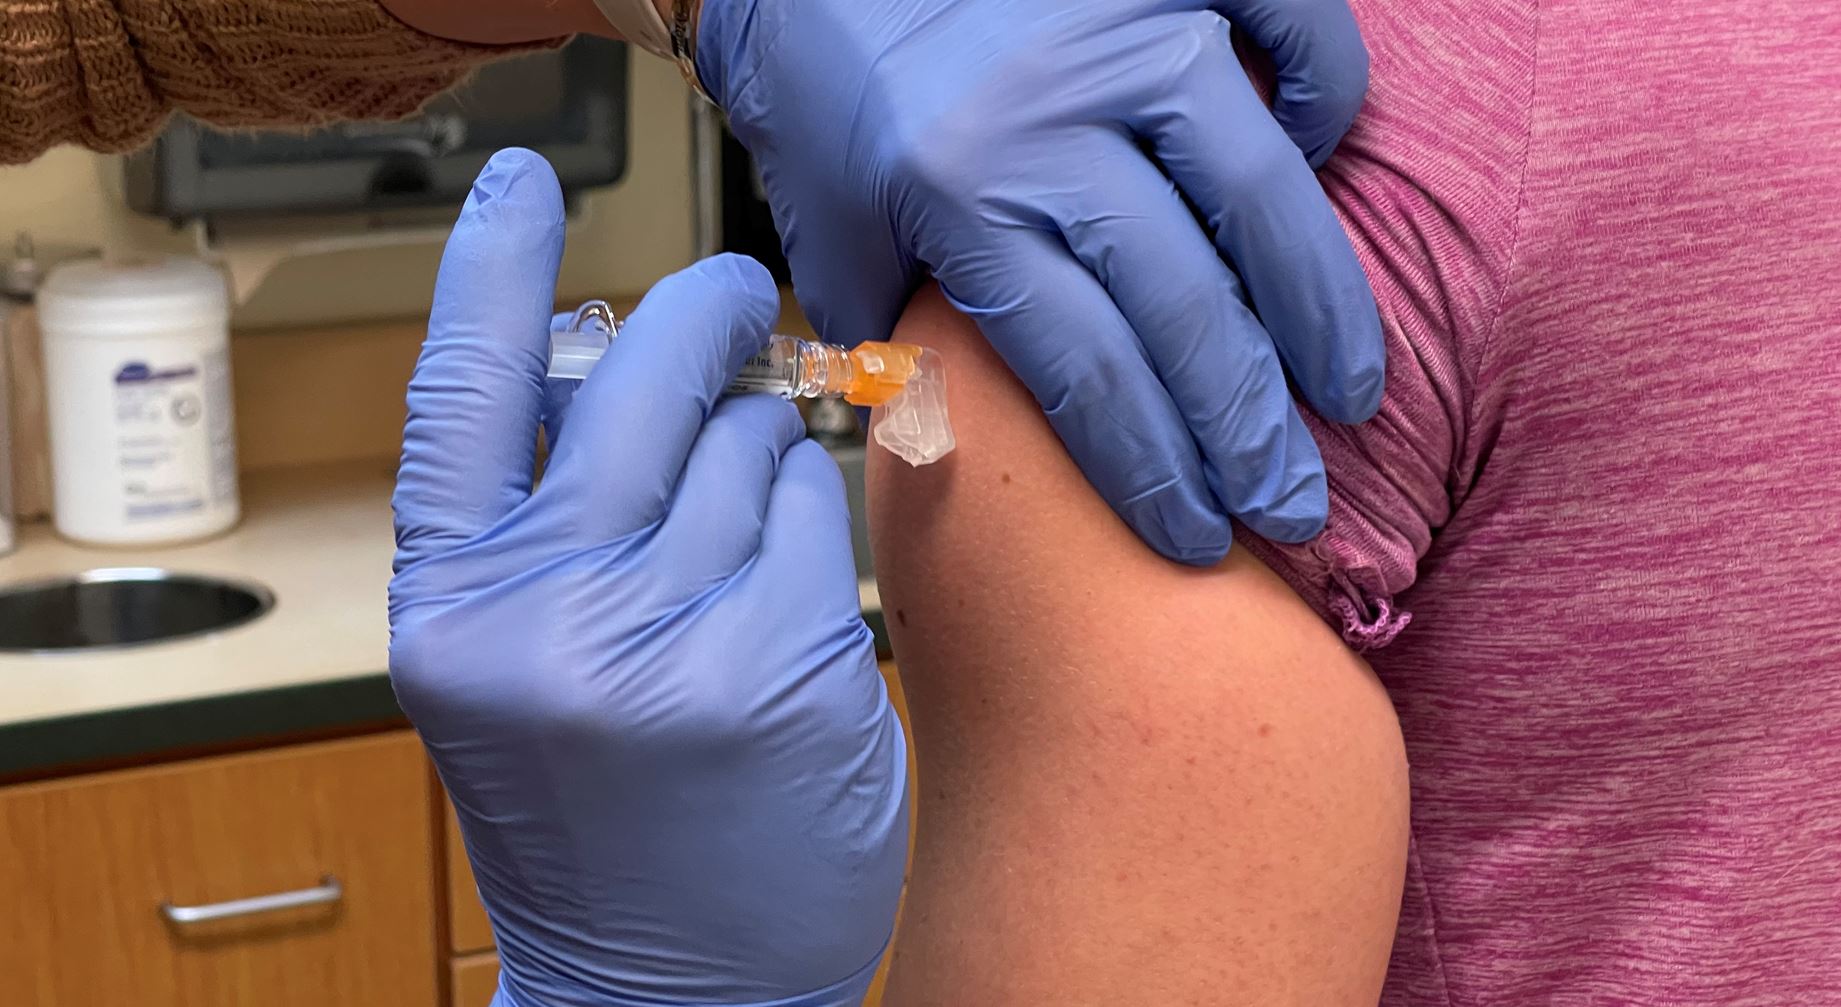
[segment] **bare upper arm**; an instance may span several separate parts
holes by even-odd
[[[929,287],[911,305],[896,338],[937,347],[945,356],[958,450],[944,462],[918,470],[873,451],[868,496],[882,598],[908,694],[919,761],[919,841],[887,1004],[968,1005],[1258,1003],[1326,1005],[1375,1003],[1393,935],[1407,844],[1405,755],[1388,698],[1364,663],[1276,576],[1240,548],[1221,567],[1204,571],[1173,566],[1142,546],[1089,489],[1037,409],[971,325]]]

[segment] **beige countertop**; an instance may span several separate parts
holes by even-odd
[[[162,752],[272,738],[378,722],[399,716],[387,680],[387,589],[394,546],[389,501],[394,475],[393,464],[370,462],[320,465],[243,474],[241,524],[220,537],[184,545],[129,549],[80,546],[57,537],[43,521],[22,527],[18,550],[0,560],[0,585],[38,581],[100,568],[145,567],[259,583],[275,594],[271,611],[243,625],[203,636],[122,649],[0,655],[0,779],[63,771],[62,767],[150,758]],[[880,604],[873,580],[864,580],[858,590],[869,623],[882,639]]]
[[[93,548],[61,540],[42,521],[22,528],[18,550],[0,560],[0,584],[31,581],[105,567],[150,567],[257,582],[274,592],[276,604],[266,615],[227,631],[176,641],[117,650],[0,656],[0,727],[32,721],[68,717],[382,674],[387,666],[386,594],[394,545],[389,504],[393,467],[373,462],[244,474],[242,486],[243,519],[226,535],[195,543],[157,548]]]

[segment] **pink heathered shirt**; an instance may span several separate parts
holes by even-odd
[[[1306,547],[1279,547],[1242,537],[1367,654],[1398,708],[1412,764],[1413,838],[1401,921],[1383,1003],[1390,1005],[1841,1005],[1841,3],[1829,0],[1354,0],[1374,59],[1369,107],[1323,176],[1376,288],[1391,345],[1386,403],[1374,422],[1350,429],[1312,420],[1331,476],[1332,514],[1327,533]]]

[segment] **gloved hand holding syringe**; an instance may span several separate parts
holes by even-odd
[[[562,191],[551,167],[531,151],[506,150],[489,161],[459,217],[441,266],[424,347],[408,390],[403,459],[393,500],[398,548],[389,594],[391,682],[449,792],[499,954],[500,1005],[861,1005],[892,932],[909,841],[907,748],[861,609],[847,489],[838,465],[807,433],[796,408],[774,395],[723,395],[751,357],[769,356],[781,295],[766,267],[741,256],[719,255],[659,281],[610,342],[611,316],[573,381],[544,380],[552,337],[570,319],[552,315],[566,227]],[[538,482],[538,443],[549,445]]]
[[[872,423],[871,434],[875,441],[913,466],[929,464],[951,452],[956,444],[947,418],[943,363],[938,352],[909,344],[868,342],[853,348],[776,334],[761,351],[748,358],[727,390],[730,394],[764,392],[787,398],[841,398],[856,406],[883,407]],[[583,380],[618,335],[621,324],[606,301],[592,300],[583,304],[564,327],[552,333],[549,378]]]

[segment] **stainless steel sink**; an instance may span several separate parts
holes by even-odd
[[[260,617],[274,605],[274,595],[261,585],[177,573],[155,568],[112,568],[91,570],[75,576],[0,587],[0,653],[31,653],[129,647],[179,639],[233,628]]]

